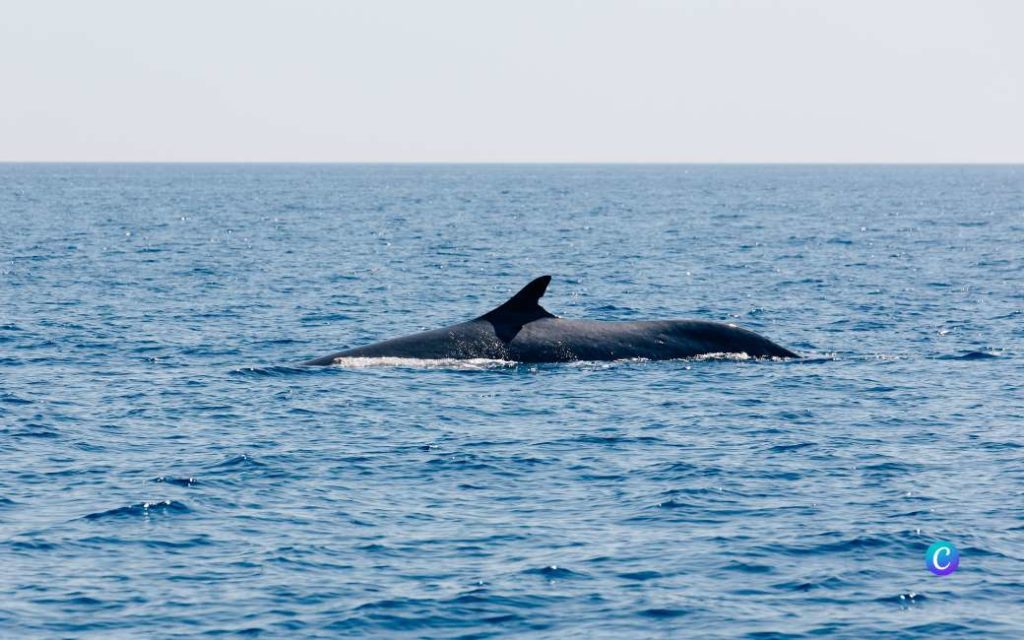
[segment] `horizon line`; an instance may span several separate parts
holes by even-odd
[[[832,161],[626,161],[539,161],[534,160],[486,161],[405,161],[379,160],[363,161],[341,160],[41,160],[10,160],[0,159],[0,165],[230,165],[327,165],[380,166],[578,166],[880,166],[1024,166],[1024,160],[1016,161]]]

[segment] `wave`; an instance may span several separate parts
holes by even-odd
[[[239,455],[233,456],[215,464],[211,465],[211,468],[220,468],[244,466],[254,466],[259,467],[266,466],[265,463],[259,461],[247,454],[241,454]]]
[[[541,576],[548,580],[558,580],[588,578],[587,574],[574,571],[567,568],[555,565],[543,566],[545,567],[527,569],[521,572],[523,575],[534,575]]]
[[[186,487],[192,487],[198,483],[198,479],[194,477],[178,477],[160,476],[153,479],[152,481],[156,483],[163,483]]]
[[[997,359],[1003,356],[1001,353],[986,351],[971,351],[956,355],[946,355],[940,356],[936,359],[945,360],[956,360],[969,361],[978,360]]]
[[[111,519],[140,516],[145,517],[158,514],[167,515],[188,513],[192,510],[183,503],[173,500],[163,500],[152,502],[142,502],[99,512],[87,514],[82,518],[89,520]]]

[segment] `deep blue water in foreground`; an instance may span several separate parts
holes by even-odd
[[[953,167],[0,165],[0,638],[255,636],[726,638],[1024,637],[1024,167]],[[339,349],[475,317],[545,272],[555,275],[543,304],[557,315],[609,320],[686,317],[736,322],[811,357],[804,361],[762,362],[731,359],[534,366],[494,363],[302,368],[295,363]],[[938,578],[924,569],[924,550],[938,539],[960,547],[960,571]]]

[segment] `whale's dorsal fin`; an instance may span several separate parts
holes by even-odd
[[[551,275],[545,275],[533,280],[506,302],[498,307],[480,317],[479,319],[497,320],[504,316],[534,316],[530,319],[544,317],[555,317],[540,306],[539,300],[544,294],[551,279]]]

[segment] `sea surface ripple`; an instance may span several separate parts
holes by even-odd
[[[447,638],[529,637],[594,638],[1024,637],[1024,168],[1011,166],[674,166],[26,165],[0,165],[0,628],[2,638],[210,636]],[[803,361],[765,362],[737,359],[537,365],[403,361],[310,369],[297,363],[348,347],[475,317],[503,301],[531,278],[553,274],[544,305],[559,316],[612,320],[687,317],[738,323],[810,357]],[[961,549],[960,571],[940,579],[925,570],[924,551],[935,540],[950,540]]]

